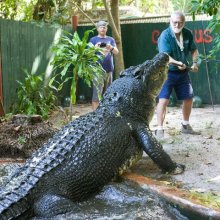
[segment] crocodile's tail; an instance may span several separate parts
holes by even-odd
[[[35,179],[29,175],[27,176],[22,174],[25,168],[25,166],[16,170],[16,172],[9,177],[8,181],[5,185],[1,190],[0,195],[0,220],[19,219],[19,217],[24,216],[24,212],[25,213],[30,210],[31,206],[31,202],[29,200],[30,191],[33,187],[34,183],[38,182],[36,177]],[[22,218],[25,219],[29,219],[27,218]]]
[[[9,192],[11,193],[5,193],[0,199],[0,220],[4,220],[17,219],[22,216],[23,216],[21,219],[28,219],[24,217],[24,214],[30,209],[30,205],[28,202],[26,197],[21,198],[23,196],[13,192]],[[4,199],[3,197],[4,195]]]

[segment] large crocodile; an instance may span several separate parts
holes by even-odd
[[[158,54],[153,59],[135,67],[131,67],[122,72],[121,77],[113,82],[106,92],[97,110],[87,114],[71,122],[65,126],[27,160],[23,167],[12,175],[10,180],[1,192],[0,201],[0,220],[17,219],[29,219],[33,216],[48,218],[73,210],[75,202],[84,200],[101,189],[106,184],[128,167],[142,157],[143,149],[157,165],[165,172],[181,173],[184,169],[183,165],[174,163],[168,154],[163,150],[161,145],[154,137],[148,127],[155,105],[155,98],[162,85],[166,77],[167,67],[169,57],[165,54]]]

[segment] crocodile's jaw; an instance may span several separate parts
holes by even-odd
[[[168,65],[169,59],[170,57],[165,53],[158,53],[152,60],[148,60],[144,62],[144,63],[137,66],[133,66],[126,69],[120,73],[120,77],[124,77],[135,78],[140,80],[141,79],[146,87],[146,90],[148,94],[150,94],[151,98],[153,97],[155,98],[158,94],[167,76]]]
[[[169,60],[169,56],[165,53],[161,53],[157,55],[156,55],[152,61],[151,59],[151,65],[147,67],[143,74],[143,81],[146,86],[148,93],[149,94],[153,97],[155,98],[158,94],[161,89],[162,86],[167,77],[168,64]]]

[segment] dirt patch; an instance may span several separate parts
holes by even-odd
[[[53,128],[51,123],[42,120],[41,116],[33,116],[29,117],[26,115],[14,115],[11,119],[0,122],[0,158],[27,158],[31,156],[33,152],[43,145],[43,143],[47,141],[57,130],[56,128]]]

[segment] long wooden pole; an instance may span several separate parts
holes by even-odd
[[[5,114],[3,106],[3,98],[2,83],[2,64],[1,60],[2,62],[1,57],[1,40],[0,42],[0,116],[4,116]]]
[[[212,97],[211,85],[210,81],[209,72],[208,63],[206,62],[205,61],[206,71],[208,83],[209,92],[212,105],[213,110],[214,110],[213,95]],[[207,58],[207,55],[204,42],[204,37],[202,38],[203,40],[202,41],[203,45],[203,49],[205,58]],[[202,21],[202,25],[203,29],[204,29],[203,19]]]

